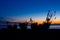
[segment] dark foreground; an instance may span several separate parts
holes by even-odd
[[[25,39],[30,40],[35,40],[33,39],[37,40],[39,39],[39,40],[43,39],[41,40],[45,39],[44,40],[48,39],[47,40],[51,39],[49,40],[53,39],[53,40],[57,38],[57,34],[59,37],[60,32],[59,34],[60,30],[50,29],[48,29],[50,25],[50,24],[45,23],[45,24],[37,26],[39,25],[35,24],[31,24],[31,28],[33,29],[29,30],[31,29],[26,29],[26,24],[22,23],[24,24],[20,24],[19,26],[23,29],[19,29],[18,31],[17,26],[18,25],[15,25],[12,27],[11,25],[7,25],[8,27],[9,28],[0,30],[0,37],[1,35],[0,39],[2,36],[2,39],[10,39],[11,40],[11,39],[15,40],[13,39],[18,40],[22,40],[20,39],[24,40],[22,39],[27,40]]]
[[[23,40],[23,39],[26,40],[27,39],[27,40],[33,40],[35,39],[38,40],[39,39],[39,40],[46,40],[46,39],[49,40],[49,39],[51,40],[52,39],[52,40],[55,40],[55,39],[57,40],[57,37],[59,36],[60,33],[59,32],[60,32],[60,30],[50,29],[50,30],[18,30],[18,29],[13,30],[13,29],[2,29],[2,30],[0,30],[0,40],[2,38],[2,39],[10,39],[10,40],[13,39],[13,40],[15,39],[15,40],[21,40],[22,39]],[[57,36],[58,35],[58,36]]]

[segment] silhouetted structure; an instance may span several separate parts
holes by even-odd
[[[27,28],[28,23],[19,23],[19,25],[21,29],[22,30],[26,30]]]
[[[44,21],[43,24],[41,28],[42,29],[44,30],[48,30],[51,24],[51,22],[50,21],[53,16],[52,12],[51,14],[49,9],[46,19],[45,23]],[[53,12],[55,13],[55,11]],[[55,16],[55,14],[53,15]]]
[[[17,30],[17,24],[14,24],[12,28],[14,29],[12,30]]]
[[[48,22],[51,20],[52,16],[53,15],[49,12],[51,11],[49,10],[46,18],[46,22],[44,22],[41,28],[44,30],[47,30],[49,27],[51,23],[52,22]]]
[[[12,28],[13,26],[8,23],[11,23],[7,21],[7,24],[8,30],[12,30]]]
[[[44,21],[43,24],[39,24],[39,26],[35,21],[34,23],[31,17],[29,22],[19,23],[18,22],[19,25],[18,26],[22,29],[20,30],[25,30],[26,32],[28,24],[30,24],[31,28],[31,30],[36,30],[34,31],[39,30],[43,30],[43,31],[47,30],[45,31],[49,30],[50,24],[51,26],[51,21],[50,21],[53,15],[52,14],[52,12],[51,14],[49,9],[46,19],[45,23]],[[2,29],[4,30],[8,31],[6,30],[10,31],[14,31],[19,30],[17,28],[17,24],[12,25],[8,24],[11,23],[7,21],[7,23],[6,21],[8,29]],[[55,10],[54,12],[55,14]],[[54,13],[54,17],[55,15]],[[55,19],[56,19],[57,18],[55,18]]]
[[[51,24],[50,22],[48,23],[44,22],[41,28],[43,30],[47,30],[45,31],[49,30],[49,28]]]
[[[32,23],[31,26],[32,30],[38,30],[39,28],[38,24],[36,23]]]

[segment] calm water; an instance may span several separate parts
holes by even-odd
[[[60,25],[51,25],[49,29],[60,29]],[[0,26],[0,29],[5,28],[7,28],[7,26]],[[27,29],[31,29],[31,27],[29,26],[27,26]],[[20,29],[19,25],[17,28],[18,29]]]
[[[60,29],[60,25],[51,25],[49,29]]]
[[[5,28],[7,28],[7,26],[0,26],[0,29]]]

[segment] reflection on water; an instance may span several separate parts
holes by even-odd
[[[0,29],[7,28],[7,26],[0,26]]]
[[[31,26],[27,26],[27,29],[31,29]]]
[[[21,29],[18,25],[17,28],[17,29]]]
[[[60,25],[51,25],[49,29],[60,29]],[[0,26],[0,29],[5,28],[7,28],[7,26]],[[27,29],[31,29],[31,27],[29,26],[27,26]],[[21,29],[18,25],[17,28],[17,29]]]
[[[31,29],[31,27],[29,26],[27,26],[27,29]],[[18,25],[17,28],[17,29],[21,29]]]
[[[50,29],[60,29],[60,25],[52,25],[51,24]]]

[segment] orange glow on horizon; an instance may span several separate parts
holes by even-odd
[[[55,19],[57,20],[50,20],[53,22],[50,24],[60,24],[60,19]],[[42,23],[46,20],[42,19],[40,20],[36,19],[35,21],[34,20],[32,21],[36,22],[39,24],[44,24]],[[14,20],[14,22],[23,22],[27,20],[25,20]],[[28,21],[29,21],[29,20],[28,19]],[[12,21],[11,20],[11,22],[12,22]]]
[[[56,20],[58,19],[54,20],[53,19],[51,24],[60,24],[60,19]],[[42,20],[41,21],[37,21],[38,24],[43,24],[43,22],[46,22]]]
[[[60,20],[54,20],[53,22],[52,20],[52,24],[60,24]]]
[[[52,23],[50,24],[60,24],[60,18],[59,20],[55,19],[57,20],[51,20]],[[44,21],[45,23],[44,19],[42,20],[37,20],[36,22],[39,24],[43,24]]]

